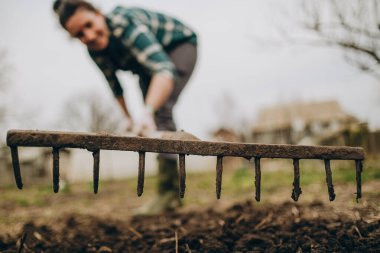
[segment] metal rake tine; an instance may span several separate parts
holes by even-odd
[[[98,192],[99,182],[99,176],[100,158],[100,150],[97,150],[92,153],[94,161],[93,168],[93,189],[95,194],[99,193]]]
[[[53,189],[54,193],[58,193],[59,189],[59,153],[59,148],[53,148],[52,152],[53,156]]]
[[[261,172],[260,157],[256,157],[254,158],[255,170],[255,197],[256,201],[260,201],[261,178]]]
[[[137,195],[140,197],[142,195],[144,186],[144,182],[145,168],[145,152],[141,151],[139,153],[139,162],[138,173],[137,190]]]
[[[19,189],[22,189],[23,187],[22,179],[20,169],[20,167],[18,155],[18,150],[17,146],[12,146],[10,147],[11,151],[12,163],[13,167],[16,184]]]
[[[221,195],[222,178],[223,168],[223,156],[217,156],[216,173],[216,193],[217,199],[220,199]]]
[[[355,160],[356,170],[356,178],[357,188],[356,199],[358,203],[358,199],[362,197],[361,186],[361,174],[363,170],[363,165],[362,160]]]
[[[179,192],[180,198],[184,198],[185,191],[186,185],[186,177],[185,160],[185,154],[179,154]]]
[[[294,172],[294,176],[293,187],[292,196],[291,196],[294,201],[298,201],[299,197],[302,192],[301,188],[300,187],[300,178],[299,163],[299,159],[293,159]]]
[[[324,162],[325,162],[326,180],[327,186],[328,188],[329,200],[332,201],[335,199],[334,187],[332,181],[332,174],[330,165],[330,161],[329,159],[325,159]]]

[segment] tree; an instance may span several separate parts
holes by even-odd
[[[112,133],[121,128],[123,117],[120,110],[118,110],[116,103],[109,101],[95,92],[86,92],[73,97],[67,100],[64,105],[64,110],[60,117],[63,122],[59,126],[69,130],[78,131],[97,132],[101,132],[103,131]]]
[[[317,34],[321,41],[315,42],[330,46],[336,46],[344,50],[345,58],[352,64],[362,70],[371,74],[380,80],[380,0],[297,0],[301,7],[301,11],[298,22],[303,28],[313,33]]]

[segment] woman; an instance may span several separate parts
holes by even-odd
[[[197,56],[197,36],[192,30],[176,19],[163,14],[139,8],[133,8],[117,7],[108,14],[104,14],[88,2],[80,0],[56,0],[53,6],[54,10],[57,14],[61,25],[71,36],[78,39],[87,46],[89,54],[103,73],[114,95],[121,107],[127,120],[139,134],[146,135],[153,131],[158,130],[177,131],[173,118],[172,111],[181,92],[187,83],[193,71]],[[159,212],[169,210],[181,205],[178,195],[177,162],[175,157],[168,155],[159,155],[158,193],[159,197],[146,211],[151,212]],[[134,123],[131,118],[123,96],[123,89],[115,73],[118,70],[130,71],[139,76],[139,83],[144,99],[145,109],[140,122]]]

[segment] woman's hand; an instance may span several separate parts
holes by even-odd
[[[132,132],[133,130],[134,125],[132,119],[129,117],[125,117],[124,121],[125,123],[124,125],[126,126],[124,127],[126,132]]]
[[[142,116],[135,126],[133,132],[138,135],[146,137],[152,135],[152,133],[156,131],[157,129],[157,127],[154,120],[154,112],[152,108],[148,106],[146,106],[142,115]]]

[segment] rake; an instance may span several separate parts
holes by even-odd
[[[357,200],[362,197],[361,184],[361,174],[363,169],[364,151],[361,147],[329,146],[283,145],[203,141],[199,140],[154,138],[122,136],[100,133],[91,133],[69,132],[24,130],[10,130],[7,134],[7,145],[11,148],[12,163],[17,187],[21,190],[23,186],[18,155],[18,147],[51,147],[53,156],[53,189],[56,194],[59,190],[59,151],[63,148],[73,148],[86,149],[93,153],[93,188],[95,195],[98,191],[99,174],[100,150],[117,150],[139,152],[137,187],[137,195],[141,196],[144,188],[145,158],[145,152],[178,154],[179,160],[178,166],[179,178],[179,197],[184,198],[186,186],[186,176],[185,159],[186,155],[214,156],[217,158],[216,165],[216,197],[220,199],[221,193],[223,166],[223,158],[227,156],[242,157],[254,161],[255,179],[255,200],[260,202],[261,176],[261,168],[260,161],[264,158],[293,159],[294,175],[292,196],[293,201],[298,201],[301,192],[300,181],[300,168],[299,163],[301,159],[317,159],[324,160],[329,201],[334,201],[335,197],[330,160],[355,160],[357,190],[356,195]]]

